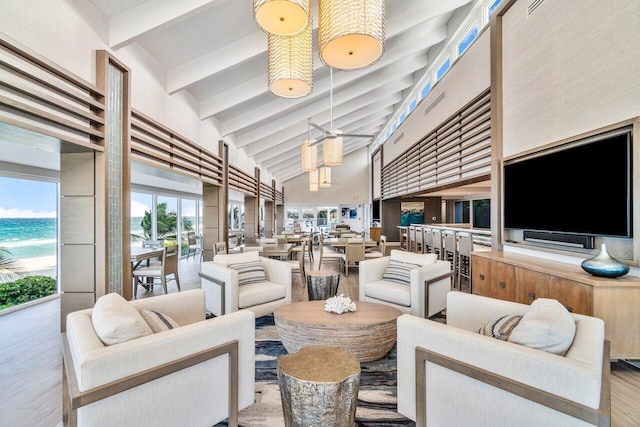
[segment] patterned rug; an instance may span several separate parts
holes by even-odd
[[[239,413],[239,425],[245,427],[279,427],[284,425],[280,394],[278,386],[277,373],[277,357],[287,353],[278,337],[272,314],[256,319],[256,402]],[[356,425],[360,427],[371,427],[414,426],[414,422],[397,413],[396,378],[396,348],[395,345],[385,358],[375,361],[361,363],[361,374],[356,415]],[[227,422],[221,422],[214,427],[220,427],[227,426]]]

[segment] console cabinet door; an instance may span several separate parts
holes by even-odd
[[[490,297],[491,266],[492,261],[472,255],[472,290],[474,294]]]
[[[550,275],[523,268],[517,268],[516,274],[517,278],[516,293],[516,302],[530,305],[536,298],[549,298],[550,292]]]
[[[491,266],[491,297],[509,301],[516,301],[516,270],[515,266],[499,262],[494,261]]]
[[[570,312],[592,316],[593,308],[592,287],[570,280],[554,276],[552,275],[550,285],[550,298],[556,299],[564,305]]]

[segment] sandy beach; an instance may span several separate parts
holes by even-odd
[[[57,277],[57,258],[54,254],[50,256],[46,256],[20,259],[19,262],[21,268],[18,273],[22,276],[41,275],[53,277]]]

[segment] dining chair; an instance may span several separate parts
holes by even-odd
[[[306,285],[306,277],[305,260],[305,256],[298,256],[298,258],[291,260],[287,260],[290,264],[292,268],[292,274],[299,274],[301,279],[302,286],[305,287]],[[300,245],[303,255],[308,246],[307,242],[303,240]]]
[[[137,298],[137,289],[140,284],[144,284],[144,282],[141,283],[136,279],[141,278],[149,278],[153,281],[145,283],[150,286],[157,284],[161,284],[165,294],[168,294],[167,285],[167,281],[175,280],[179,292],[181,290],[180,286],[178,270],[178,257],[179,259],[178,245],[165,246],[163,253],[161,263],[157,265],[152,265],[138,268],[133,271],[133,275],[135,280],[134,285],[134,298]],[[160,283],[153,283],[156,278],[160,278]],[[169,276],[174,276],[171,278],[167,277]]]
[[[365,259],[378,258],[385,256],[386,244],[386,236],[382,235],[381,235],[379,244],[377,250],[372,248],[373,249],[365,249]]]
[[[325,247],[324,241],[325,237],[321,234],[319,237],[319,246],[318,259],[319,257],[318,270],[322,269],[322,264],[335,263],[339,265],[342,257],[341,253],[332,249],[330,246]]]
[[[200,246],[194,232],[188,232],[187,235],[188,245],[187,260],[192,252],[193,253],[195,259],[195,255],[200,251]]]
[[[345,275],[348,277],[349,267],[358,267],[358,262],[365,260],[365,243],[363,238],[348,238],[345,249],[345,253],[341,255],[340,267],[342,268],[344,265]]]

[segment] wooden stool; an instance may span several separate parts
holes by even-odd
[[[296,353],[280,356],[278,360],[277,373],[282,402],[284,418],[286,427],[333,426],[350,427],[355,425],[355,417],[360,378],[360,364],[354,354],[344,349],[320,346],[303,347]]]
[[[308,298],[310,301],[315,300],[324,300],[336,296],[340,278],[340,274],[330,270],[312,270],[307,272],[306,280],[307,282]]]

